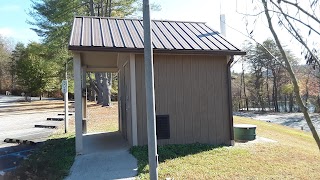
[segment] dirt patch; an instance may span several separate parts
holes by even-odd
[[[109,107],[103,107],[93,102],[88,102],[88,107],[87,111],[88,115],[87,120],[87,133],[104,132],[110,132],[117,131],[119,130],[118,119],[118,103],[116,102],[112,102],[112,105]],[[75,121],[74,116],[70,116],[69,123],[70,132],[74,132],[75,130]],[[61,133],[61,129],[60,131],[57,133]]]

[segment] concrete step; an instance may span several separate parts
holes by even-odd
[[[31,141],[35,143],[42,142],[38,140],[41,139],[45,139],[49,136],[54,132],[54,129],[33,128],[28,129],[13,131],[12,133],[2,134],[0,136],[0,144],[13,143],[26,143],[28,142],[27,141]],[[19,142],[17,141],[18,139],[19,141]],[[22,142],[25,141],[26,141],[26,142]],[[11,139],[13,140],[10,140]]]
[[[58,116],[64,116],[66,114],[64,113],[58,113]],[[73,116],[75,114],[73,113],[68,113],[69,116]]]
[[[20,139],[10,138],[6,138],[4,141],[4,142],[9,143],[16,143],[21,144],[34,145],[37,143],[35,142],[31,140],[32,141],[28,140]]]
[[[49,121],[62,121],[65,119],[62,117],[51,117],[46,119]]]
[[[49,128],[54,129],[58,128],[58,126],[52,125],[43,125],[37,124],[33,127],[40,128]]]

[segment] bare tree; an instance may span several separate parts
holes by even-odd
[[[294,87],[294,91],[296,98],[298,104],[302,112],[303,113],[308,125],[315,140],[318,146],[318,147],[320,151],[320,140],[317,132],[313,124],[309,115],[308,110],[304,103],[303,103],[302,99],[300,95],[300,88],[298,84],[297,80],[293,71],[291,65],[287,56],[281,44],[277,34],[274,29],[269,12],[268,5],[266,0],[262,0],[263,5],[265,14],[266,17],[268,22],[269,28],[274,38],[278,48],[279,48],[280,52],[285,64],[286,69],[288,72],[292,81]]]

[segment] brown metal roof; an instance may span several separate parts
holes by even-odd
[[[104,51],[110,51],[119,52],[123,51],[132,52],[143,52],[143,24],[142,20],[136,19],[104,18],[105,17],[75,17],[69,44],[69,50]],[[215,31],[202,22],[185,22],[175,21],[153,20],[151,24],[152,32],[152,44],[155,52],[174,53],[209,53],[239,55],[244,55],[245,53],[230,43],[216,31]]]

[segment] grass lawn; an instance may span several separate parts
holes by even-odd
[[[187,145],[168,145],[158,147],[159,161],[159,179],[171,178],[178,179],[320,179],[320,153],[311,135],[302,131],[278,125],[250,119],[249,118],[235,117],[235,123],[247,123],[257,125],[257,135],[277,141],[276,143],[262,143],[246,145],[243,144],[232,147],[217,147],[199,144]],[[138,159],[139,166],[138,173],[139,179],[149,179],[148,168],[147,147],[135,147],[131,149],[132,154]]]

